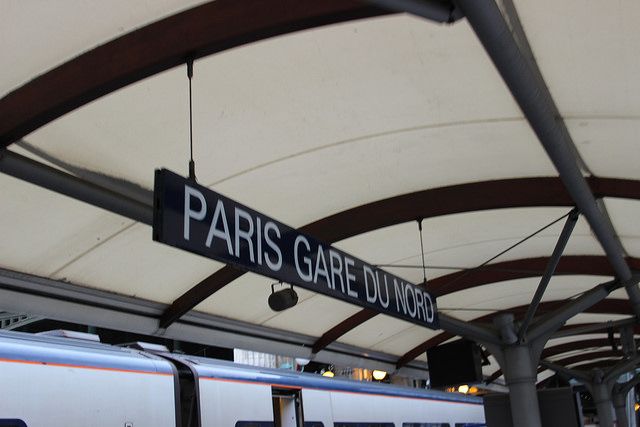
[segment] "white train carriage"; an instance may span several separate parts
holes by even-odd
[[[0,336],[0,426],[23,427],[117,426],[130,427],[386,427],[455,427],[484,425],[484,413],[481,399],[470,396],[399,387],[382,384],[333,379],[281,370],[257,368],[204,358],[160,352],[158,347],[122,348],[96,343],[4,331]]]

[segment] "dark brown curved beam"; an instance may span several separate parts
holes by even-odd
[[[616,358],[621,359],[623,355],[622,351],[602,350],[603,351],[589,352],[585,353],[576,355],[562,359],[554,361],[556,364],[568,367],[570,365],[574,365],[578,363],[589,361],[593,361],[595,359]],[[538,367],[538,373],[539,373],[547,369],[543,367]]]
[[[216,0],[164,19],[127,34],[81,55],[33,80],[4,97],[0,102],[0,148],[18,140],[39,127],[91,101],[125,86],[183,63],[189,57],[194,59],[252,42],[279,35],[324,25],[388,14],[386,10],[356,0]]]
[[[538,257],[540,258],[523,259],[491,264],[483,268],[469,272],[458,272],[443,276],[430,281],[428,286],[430,291],[437,296],[441,296],[458,291],[497,282],[540,276],[547,265],[548,257]],[[614,273],[606,257],[602,256],[564,256],[560,260],[555,272],[556,275],[590,275],[613,276]],[[327,331],[313,346],[313,352],[316,353],[348,332],[378,314],[370,309],[364,309]],[[640,259],[629,259],[629,263],[640,269]]]
[[[336,336],[341,336],[351,330],[375,316],[377,312],[365,309],[358,312],[325,333],[313,344],[312,351],[314,354],[325,348],[329,344],[334,341]]]
[[[556,355],[583,349],[611,347],[610,341],[605,338],[600,339],[593,339],[566,343],[556,346],[545,348],[541,356],[542,360],[543,359]],[[600,358],[599,353],[601,352],[592,352],[581,354],[582,358],[575,362],[571,361],[568,361],[569,358],[559,360],[553,362],[565,366],[567,365],[595,358]],[[502,375],[502,370],[498,369],[487,378],[486,382],[490,383],[494,381]],[[612,349],[607,351],[611,354],[607,355],[622,357],[623,355],[622,350],[613,351]],[[615,339],[616,345],[620,345],[620,339]],[[539,368],[538,373],[542,372],[545,368]]]
[[[578,341],[574,341],[545,348],[541,355],[542,359],[565,353],[583,349],[594,348],[599,348],[611,346],[611,342],[606,338],[597,338],[595,339],[591,339]],[[502,370],[498,369],[487,378],[486,382],[490,383],[502,376]],[[614,342],[618,345],[620,345],[620,341],[617,337]],[[640,333],[640,327],[636,327],[636,333]],[[622,355],[619,351],[617,354]]]
[[[572,367],[572,369],[584,371],[588,371],[592,369],[599,368],[605,370],[609,369],[613,367],[620,362],[620,357],[615,358],[611,358],[603,360],[592,362],[576,365]]]
[[[302,227],[301,231],[309,234],[326,243],[331,243],[381,228],[418,219],[424,219],[451,214],[505,208],[550,206],[571,207],[573,203],[559,178],[525,178],[479,182],[431,189],[385,199],[341,212]],[[166,328],[201,302],[244,273],[230,266],[225,266],[193,287],[174,301],[160,319],[160,328]],[[613,197],[635,199],[640,199],[640,181],[593,177],[587,180],[596,198]],[[345,326],[335,325],[332,336],[334,340],[349,330]],[[327,336],[323,341],[327,344],[331,342]],[[359,326],[350,320],[347,325]],[[360,318],[366,319],[367,315],[361,314]]]
[[[396,364],[397,368],[401,368],[414,359],[424,353],[428,349],[444,342],[456,336],[448,332],[444,332],[437,335],[415,347],[400,358]],[[591,307],[584,312],[589,313],[614,314],[632,315],[632,311],[628,300],[622,299],[604,299]],[[488,314],[472,320],[470,322],[490,322],[494,316],[504,313],[510,313],[514,314],[516,318],[521,317],[525,314],[529,306],[523,305]],[[538,311],[540,315],[554,310],[566,303],[566,300],[550,301],[540,304]]]

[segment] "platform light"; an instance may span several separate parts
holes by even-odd
[[[469,386],[467,385],[460,385],[458,388],[458,392],[465,394],[467,394],[469,391]]]
[[[332,378],[336,375],[330,370],[328,370],[323,373],[322,372],[322,376],[330,378]]]
[[[478,393],[479,389],[477,387],[473,386],[472,385],[469,389],[469,393],[471,394],[475,394]]]
[[[375,380],[380,381],[386,377],[387,373],[386,371],[380,370],[373,370],[373,371],[372,375]]]

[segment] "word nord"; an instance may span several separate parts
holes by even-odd
[[[156,171],[154,198],[154,217],[153,236],[154,240],[232,265],[243,270],[253,272],[335,298],[437,330],[437,312],[435,300],[425,289],[421,288],[297,230],[183,177],[164,169]]]

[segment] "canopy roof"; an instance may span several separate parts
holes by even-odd
[[[574,202],[543,146],[466,19],[447,25],[357,2],[281,0],[203,2],[182,0],[42,3],[8,0],[0,17],[0,49],[11,62],[0,77],[0,141],[11,152],[39,162],[32,170],[69,174],[150,210],[154,170],[163,167],[185,174],[189,155],[188,86],[183,63],[188,56],[196,58],[193,82],[194,157],[198,182],[415,283],[423,282],[417,219],[421,220],[428,289],[438,296],[439,311],[466,321],[489,321],[494,313],[508,311],[524,315]],[[2,173],[0,215],[1,310],[31,312],[59,319],[204,342],[308,357],[313,351],[318,359],[385,368],[424,369],[425,350],[452,337],[298,288],[299,305],[277,314],[266,303],[274,281],[151,241],[149,221],[123,216]],[[640,266],[640,174],[637,136],[640,132],[640,6],[639,2],[525,1],[499,3],[516,37],[521,37],[515,11],[540,71],[575,147],[575,159],[623,247],[625,260],[633,270]],[[588,222],[581,216],[537,313],[547,312],[617,275]],[[566,323],[571,326],[626,319],[634,314],[623,287]],[[551,339],[547,349],[571,342],[550,360],[562,360],[580,350],[576,363],[601,359],[607,331]],[[472,269],[554,221],[551,225],[480,269]],[[494,360],[484,373],[492,375],[498,369]]]

